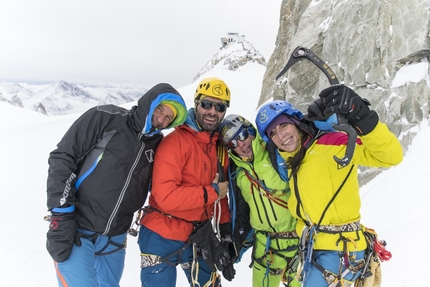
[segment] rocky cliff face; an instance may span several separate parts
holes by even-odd
[[[275,82],[275,78],[285,65],[294,49],[299,45],[310,49],[328,64],[341,82],[349,86],[372,103],[372,108],[378,111],[380,117],[401,140],[404,147],[408,146],[414,135],[413,127],[429,116],[430,85],[429,80],[429,58],[430,54],[429,19],[430,1],[408,0],[313,0],[282,0],[279,29],[274,52],[268,62],[263,82],[259,105],[271,98],[288,100],[305,113],[308,104],[318,96],[318,92],[329,85],[325,76],[309,61],[302,61],[294,65],[289,72]],[[407,67],[418,65],[424,69],[423,75],[405,82],[397,81],[399,73],[407,71]]]

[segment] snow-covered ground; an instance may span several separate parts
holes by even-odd
[[[45,248],[45,235],[49,224],[41,219],[46,215],[46,197],[47,157],[65,132],[79,114],[49,117],[27,110],[14,107],[5,103],[0,103],[0,158],[1,162],[0,169],[0,213],[2,234],[0,238],[0,244],[3,248],[0,259],[0,286],[57,286],[53,263]],[[392,252],[394,258],[382,264],[383,287],[418,286],[429,286],[427,280],[421,276],[430,270],[429,255],[429,248],[423,244],[427,242],[430,232],[427,228],[430,217],[427,199],[428,186],[430,155],[428,147],[430,140],[430,130],[427,119],[417,128],[418,134],[400,165],[384,171],[361,189],[362,199],[362,222],[367,226],[376,229],[380,236],[388,242],[387,248]],[[215,68],[203,76],[217,76],[225,80],[232,92],[231,108],[226,113],[240,113],[250,120],[254,120],[265,67],[250,63],[234,73],[221,68]],[[139,251],[135,237],[129,237],[125,269],[121,283],[122,286],[140,286]],[[248,252],[237,266],[237,277],[231,282],[223,281],[223,286],[251,286],[251,271],[248,267],[250,255]],[[188,107],[192,106],[193,96],[197,83],[178,89],[186,100]],[[189,285],[179,267],[177,286],[185,287]],[[134,104],[127,104],[127,109]]]

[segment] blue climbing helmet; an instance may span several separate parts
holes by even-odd
[[[265,104],[258,110],[255,122],[259,133],[262,138],[265,142],[269,142],[269,139],[266,134],[267,129],[270,125],[279,115],[283,114],[293,118],[299,121],[303,119],[303,114],[289,103],[285,101],[281,100],[276,100]]]
[[[255,129],[249,121],[243,117],[236,114],[232,114],[225,117],[219,128],[220,140],[222,145],[229,148],[233,148],[237,147],[237,139],[241,140],[245,140],[249,135],[256,136],[256,132]]]

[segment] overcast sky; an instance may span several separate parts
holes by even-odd
[[[153,1],[131,0],[116,1],[108,0],[103,1],[77,0],[72,1],[46,0],[15,0],[0,2],[0,81],[39,83],[53,82],[61,80],[74,83],[106,83],[151,86],[160,82],[168,82],[178,87],[190,84],[197,73],[219,50],[221,43],[220,38],[231,32],[237,32],[243,35],[268,61],[274,49],[279,23],[281,0],[161,0]]]

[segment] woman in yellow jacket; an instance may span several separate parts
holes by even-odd
[[[308,114],[305,119],[302,113],[285,101],[276,101],[263,105],[257,113],[256,124],[261,137],[267,142],[273,165],[284,180],[289,180],[292,191],[288,204],[291,214],[298,219],[296,229],[301,238],[301,275],[304,287],[351,286],[363,271],[365,250],[367,245],[363,226],[360,221],[360,209],[361,205],[357,172],[357,165],[373,167],[389,167],[400,163],[403,157],[401,145],[395,135],[389,131],[386,125],[380,122],[377,113],[369,109],[370,103],[356,94],[353,90],[343,85],[335,85],[324,90],[319,94],[320,99],[313,102],[308,109]],[[313,123],[307,120],[324,120],[336,118],[333,114],[344,116],[349,124],[358,134],[353,155],[346,166],[340,165],[333,157],[343,158],[347,150],[348,134],[341,132],[325,132],[316,129]]]

